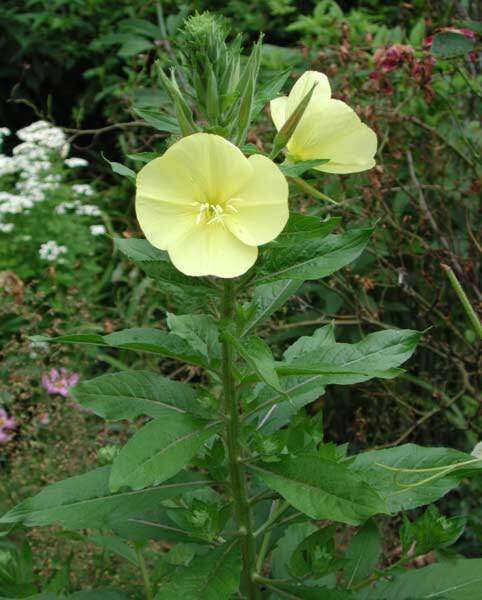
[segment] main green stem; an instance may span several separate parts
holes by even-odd
[[[232,370],[234,357],[233,347],[226,341],[222,340],[222,361],[223,391],[225,426],[225,435],[228,455],[230,479],[233,498],[236,523],[241,536],[243,563],[243,569],[247,596],[249,600],[256,600],[260,598],[259,589],[254,579],[256,567],[256,544],[254,536],[247,490],[245,468],[242,462],[242,453],[239,441],[240,420],[234,379]],[[222,315],[225,322],[229,323],[234,317],[235,296],[233,282],[225,279],[222,306]]]

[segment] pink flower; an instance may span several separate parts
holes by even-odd
[[[0,408],[0,443],[4,443],[9,441],[12,436],[7,433],[6,430],[13,430],[16,426],[16,420],[12,417],[8,417],[6,411],[2,408]]]
[[[374,57],[376,70],[383,73],[387,73],[396,69],[405,61],[411,62],[413,55],[413,49],[410,45],[394,44],[394,45],[378,48],[375,52]]]
[[[70,388],[76,385],[79,379],[79,373],[69,373],[65,368],[61,368],[60,372],[54,368],[42,376],[42,384],[43,386],[49,394],[58,394],[64,397],[68,397]]]

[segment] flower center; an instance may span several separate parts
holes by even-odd
[[[239,211],[233,205],[228,202],[223,205],[205,202],[203,203],[197,202],[192,205],[197,207],[199,211],[196,218],[196,225],[200,224],[211,225],[216,223],[220,223],[224,225],[224,218],[229,212],[236,213]]]

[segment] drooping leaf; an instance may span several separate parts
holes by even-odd
[[[379,562],[381,550],[382,550],[380,536],[377,526],[373,521],[369,521],[352,537],[346,551],[345,558],[349,561],[345,567],[345,579],[349,588],[354,584],[368,577],[373,571]]]
[[[207,314],[195,315],[175,315],[168,312],[167,321],[168,326],[172,333],[182,338],[197,352],[205,356],[208,362],[214,366],[219,364],[221,356],[221,347],[219,339],[219,333],[216,322],[212,316]]]
[[[124,520],[145,510],[158,505],[163,500],[177,496],[190,489],[194,489],[206,485],[201,475],[195,479],[183,475],[175,478],[161,486],[148,488],[138,491],[130,491],[112,495],[109,488],[110,467],[106,466],[47,486],[36,495],[22,502],[1,517],[0,523],[22,523],[26,526],[42,526],[56,523],[70,529],[89,528],[107,528],[113,523]]]
[[[158,329],[150,328],[132,328],[115,332],[104,336],[97,334],[67,334],[51,338],[44,336],[33,336],[32,341],[38,341],[54,343],[79,344],[90,344],[98,346],[117,348],[152,353],[157,355],[180,360],[201,366],[207,366],[205,357],[194,351],[182,338]]]
[[[327,519],[354,525],[360,524],[375,514],[386,513],[385,503],[375,489],[347,469],[345,465],[313,455],[305,454],[294,457],[285,456],[278,462],[253,465],[248,465],[268,486],[278,492],[293,506],[310,517],[316,519]]]
[[[239,546],[235,541],[218,547],[203,555],[196,556],[189,565],[180,567],[174,571],[168,581],[161,585],[156,596],[156,600],[163,600],[179,598],[179,600],[226,600],[236,593],[239,585],[241,566],[241,559]]]
[[[482,461],[472,462],[465,467],[461,467],[444,474],[444,471],[434,471],[433,469],[472,461],[473,457],[453,449],[441,448],[422,447],[415,444],[406,444],[393,448],[364,452],[355,456],[349,467],[350,471],[357,475],[371,485],[385,500],[390,513],[395,513],[432,503],[444,496],[447,492],[456,487],[462,477],[476,473],[482,472]],[[429,471],[417,472],[397,471],[393,469],[430,469]]]
[[[72,391],[75,398],[83,406],[106,420],[117,420],[126,419],[132,421],[143,415],[158,418],[172,412],[187,413],[202,413],[197,406],[196,394],[193,388],[186,384],[171,380],[160,375],[146,371],[126,371],[117,373],[109,373],[88,381],[81,381]]]
[[[266,246],[258,262],[256,284],[283,279],[311,280],[325,277],[342,268],[356,259],[363,251],[373,231],[372,227],[362,229],[353,229],[344,234],[336,235],[328,235],[321,240],[312,239],[304,240],[293,240],[292,244],[285,244],[282,238],[279,243],[277,239]]]
[[[453,560],[431,565],[420,569],[414,569],[404,573],[394,575],[391,581],[381,582],[372,587],[365,588],[360,594],[360,600],[410,600],[414,599],[421,600],[475,600],[480,597],[480,592],[482,588],[482,558],[464,559]]]
[[[135,490],[164,482],[176,474],[190,461],[205,442],[216,433],[219,423],[197,418],[187,414],[179,413],[171,413],[150,422],[139,430],[122,449],[114,461],[110,478],[110,487],[113,492],[117,491],[124,487],[128,487]]]

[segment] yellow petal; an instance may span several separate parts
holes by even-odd
[[[374,167],[376,163],[374,157],[377,150],[377,138],[375,132],[366,125],[360,122],[359,127],[348,134],[338,141],[332,155],[330,162],[317,167],[317,170],[329,173],[348,174],[368,170]]]
[[[215,223],[207,226],[196,225],[169,247],[168,252],[172,262],[178,270],[189,276],[216,276],[224,278],[232,278],[242,275],[255,263],[258,253],[257,247],[249,246],[240,241],[221,223]]]
[[[273,161],[261,155],[253,155],[248,159],[253,168],[253,175],[245,186],[239,190],[237,196],[229,201],[226,212],[225,221],[227,227],[239,240],[251,246],[257,246],[268,242],[276,238],[286,225],[289,216],[288,201],[288,187],[285,177]]]
[[[377,144],[376,134],[362,122],[353,110],[343,102],[331,99],[320,105],[318,112],[311,114],[300,123],[288,145],[288,149],[291,155],[300,160],[329,159],[330,162],[320,166],[317,170],[336,173],[346,173],[362,171],[373,167]]]
[[[170,158],[168,151],[165,155],[152,161],[143,167],[137,176],[136,185],[136,214],[141,228],[149,242],[160,249],[166,249],[169,244],[191,227],[196,215],[192,204],[198,201],[202,201],[203,194],[200,188],[190,177],[188,165],[183,165]]]
[[[316,111],[320,104],[331,98],[331,88],[327,77],[325,74],[315,71],[306,71],[295,83],[289,95],[287,105],[287,116],[289,116],[296,108],[305,96],[308,94],[315,83],[317,84],[314,91],[311,99],[303,115],[302,121],[314,111]]]
[[[183,167],[188,166],[190,180],[202,189],[205,197],[204,201],[219,205],[229,198],[233,197],[251,175],[252,169],[247,159],[237,147],[225,139],[217,135],[202,133],[197,133],[184,138],[169,148],[165,155]]]
[[[282,96],[271,101],[270,104],[270,111],[272,119],[277,130],[279,131],[285,122],[287,117],[286,116],[288,98],[286,96]]]

